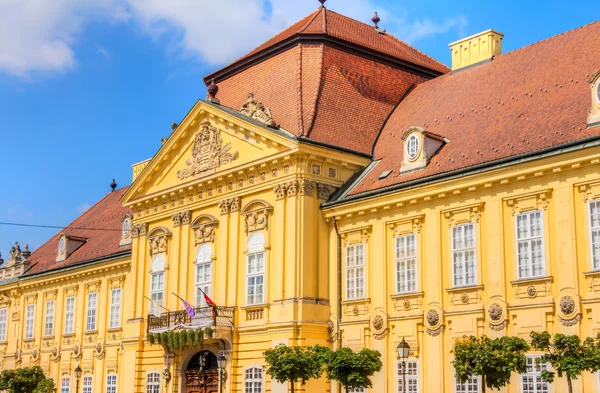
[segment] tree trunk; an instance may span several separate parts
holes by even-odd
[[[482,393],[485,393],[486,391],[485,375],[482,375]]]
[[[567,376],[567,380],[568,390],[569,393],[573,393],[572,381],[571,380],[569,376]]]
[[[291,391],[291,393],[294,393],[295,392],[294,387],[294,381],[290,381]]]

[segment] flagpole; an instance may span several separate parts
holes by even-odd
[[[148,300],[152,303],[158,306],[164,310],[168,312],[170,312],[169,310],[160,304],[157,303],[151,299],[144,295],[143,297]]]

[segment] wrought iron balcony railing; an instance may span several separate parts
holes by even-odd
[[[194,309],[195,315],[193,318],[184,310],[165,312],[158,316],[149,313],[147,328],[148,332],[156,329],[171,328],[179,326],[187,326],[197,324],[202,324],[208,326],[233,328],[234,322],[235,307],[208,307],[198,307]]]

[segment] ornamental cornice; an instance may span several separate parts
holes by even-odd
[[[45,280],[28,283],[22,282],[20,286],[20,291],[35,289],[52,285],[64,285],[63,283],[75,280],[79,281],[92,279],[96,276],[101,276],[106,277],[106,274],[122,274],[121,270],[125,269],[132,263],[128,261],[112,265],[99,267],[86,271],[68,274],[64,271],[59,271],[54,274],[57,276]],[[78,283],[65,286],[64,290],[77,292],[79,288]],[[23,295],[26,297],[32,295]]]

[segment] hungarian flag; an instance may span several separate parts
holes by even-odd
[[[216,305],[204,291],[199,287],[198,288],[202,293],[204,297],[206,303],[210,306],[215,307]]]

